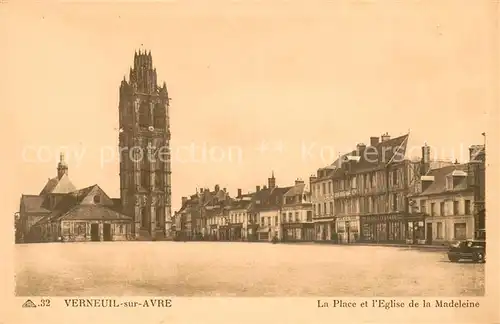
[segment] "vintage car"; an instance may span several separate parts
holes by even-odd
[[[486,240],[479,240],[467,239],[469,240],[460,241],[454,244],[450,245],[448,253],[448,257],[451,262],[457,262],[461,260],[471,260],[475,262],[485,262],[486,258]]]

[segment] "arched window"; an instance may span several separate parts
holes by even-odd
[[[165,106],[160,103],[159,103],[155,105],[154,112],[154,128],[157,129],[164,129],[165,127],[166,113]]]
[[[157,206],[156,209],[156,228],[161,228],[162,224],[163,209],[162,206]]]
[[[139,109],[139,126],[141,127],[145,127],[145,128],[150,126],[150,108],[148,103],[146,102],[142,102]]]
[[[143,228],[147,228],[148,221],[147,208],[145,207],[143,207],[141,211],[141,227]]]
[[[101,201],[100,197],[101,198],[99,195],[97,195],[93,197],[93,200],[95,204],[99,204]]]

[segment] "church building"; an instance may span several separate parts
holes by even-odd
[[[111,199],[97,184],[77,190],[70,180],[68,174],[68,166],[63,159],[65,155],[61,154],[57,169],[57,177],[49,179],[39,195],[22,195],[20,206],[20,220],[24,243],[46,242],[105,241],[130,240],[131,236],[132,218],[121,213],[120,199]]]

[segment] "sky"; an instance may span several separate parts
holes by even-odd
[[[420,147],[427,142],[436,158],[466,161],[470,144],[482,144],[490,123],[498,118],[495,111],[496,51],[493,40],[497,41],[492,1],[483,1],[248,1],[213,0],[136,4],[62,2],[58,4],[2,5],[0,13],[0,36],[7,41],[0,54],[3,65],[1,118],[8,121],[2,130],[6,143],[8,191],[4,196],[6,208],[17,212],[21,194],[38,194],[49,177],[55,177],[60,150],[65,151],[71,180],[79,188],[97,184],[112,197],[119,197],[118,158],[110,155],[118,146],[118,106],[120,82],[129,71],[136,50],[150,50],[160,83],[165,81],[171,98],[170,116],[173,152],[179,152],[172,164],[173,210],[180,208],[181,197],[193,194],[197,188],[212,188],[217,184],[234,195],[240,187],[245,193],[265,184],[273,170],[279,186],[291,185],[296,178],[306,179],[319,168],[333,162],[339,153],[350,151],[360,142],[369,143],[369,138],[388,132],[393,138],[410,132],[408,147],[411,156],[420,156]],[[196,146],[193,158],[188,158],[187,147]]]

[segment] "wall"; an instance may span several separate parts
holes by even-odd
[[[100,240],[103,241],[103,223],[111,223],[111,229],[112,241],[121,241],[131,239],[131,230],[132,224],[120,221],[118,222],[94,221],[80,221],[76,220],[74,221],[65,221],[61,222],[61,229],[62,227],[61,236],[63,241],[68,242],[72,242],[91,241],[91,224],[99,224],[99,230]]]

